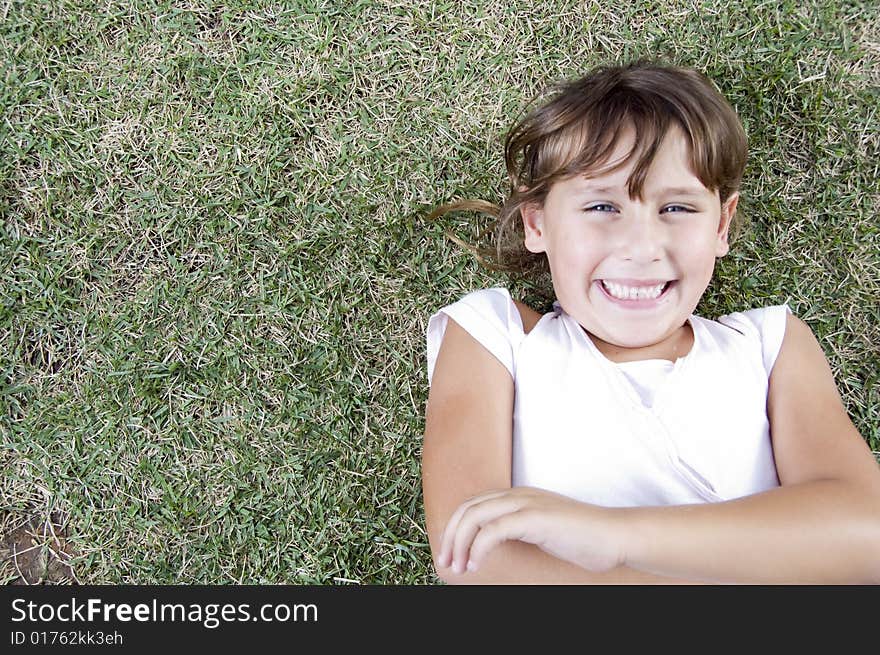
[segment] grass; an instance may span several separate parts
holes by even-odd
[[[419,456],[427,387],[423,334],[430,314],[472,289],[499,284],[546,310],[547,288],[487,272],[442,234],[445,228],[469,239],[486,223],[460,214],[429,225],[423,217],[436,204],[463,196],[499,200],[505,191],[499,142],[522,105],[551,82],[606,62],[656,55],[706,71],[740,112],[750,138],[751,156],[743,191],[750,228],[721,265],[700,309],[707,315],[785,301],[810,324],[828,355],[848,411],[874,452],[880,449],[880,230],[877,225],[879,21],[869,2],[718,1],[641,3],[491,2],[113,2],[9,0],[0,4],[0,48],[4,54],[0,101],[0,526],[4,535],[25,525],[57,527],[65,533],[74,580],[93,583],[433,583],[420,497]],[[53,530],[34,528],[35,544],[50,548]],[[4,561],[0,582],[17,578],[13,560]]]

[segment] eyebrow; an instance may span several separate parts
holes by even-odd
[[[695,197],[702,196],[706,190],[696,187],[669,187],[660,189],[658,195],[692,196]],[[626,187],[604,186],[598,186],[586,185],[578,192],[585,195],[594,193],[597,194],[604,194],[626,192]]]
[[[671,187],[669,188],[661,189],[661,194],[694,196],[702,196],[706,192],[706,188],[688,187]]]

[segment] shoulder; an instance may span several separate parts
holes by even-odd
[[[496,358],[513,376],[515,372],[515,354],[520,342],[539,320],[540,315],[523,303],[512,299],[508,290],[500,287],[472,291],[455,302],[442,308],[429,318],[427,332],[427,351],[429,384],[433,376],[433,369],[447,335],[447,328],[451,323],[457,325],[449,338],[467,340],[465,336],[469,337]],[[459,332],[458,327],[467,335],[453,336]]]
[[[768,376],[773,368],[787,330],[788,318],[792,316],[791,311],[786,304],[755,308],[718,317],[717,321],[709,321],[710,324],[721,325],[732,330],[732,334],[743,342],[752,344],[749,348],[760,354],[764,369]]]
[[[489,310],[490,313],[509,316],[512,306],[517,309],[524,333],[528,333],[542,316],[526,304],[513,298],[508,290],[503,287],[492,287],[471,292],[463,296],[458,302],[447,307],[452,307],[461,304],[484,310]]]
[[[786,304],[754,308],[719,316],[716,321],[741,333],[762,335],[769,327],[784,328],[786,321],[785,317],[792,313]]]
[[[833,377],[824,352],[809,326],[802,320],[792,314],[788,314],[785,321],[784,334],[777,360],[777,366],[771,379],[779,380],[788,377],[792,371],[796,371],[795,376],[800,379],[803,374],[818,375],[825,379],[826,384],[836,387],[833,382]]]

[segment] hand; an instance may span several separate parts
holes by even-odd
[[[614,510],[576,501],[568,497],[543,490],[525,487],[488,492],[465,501],[454,512],[442,535],[438,561],[439,566],[452,567],[454,572],[475,571],[492,548],[507,540],[517,540],[536,545],[542,550],[556,557],[595,572],[607,571],[624,563],[625,559],[622,536],[614,518]]]

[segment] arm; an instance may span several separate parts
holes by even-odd
[[[461,506],[453,517],[440,554],[441,561],[454,560],[459,571],[470,558],[479,572],[487,552],[506,539],[522,539],[585,567],[602,568],[618,562],[646,572],[712,581],[783,583],[789,582],[840,583],[880,582],[880,470],[869,449],[846,415],[824,355],[808,327],[799,319],[789,316],[783,345],[771,375],[768,405],[775,459],[782,487],[732,501],[700,505],[615,509],[595,507],[536,490],[520,489],[482,496]]]
[[[492,488],[511,488],[512,423],[514,390],[511,376],[504,366],[450,318],[435,366],[426,411],[426,422],[422,458],[422,478],[427,530],[438,575],[448,583],[641,583],[674,582],[668,579],[622,567],[603,573],[594,573],[543,552],[533,545],[509,540],[491,551],[478,572],[455,572],[448,566],[439,564],[437,560],[441,534],[457,506],[469,497]]]

